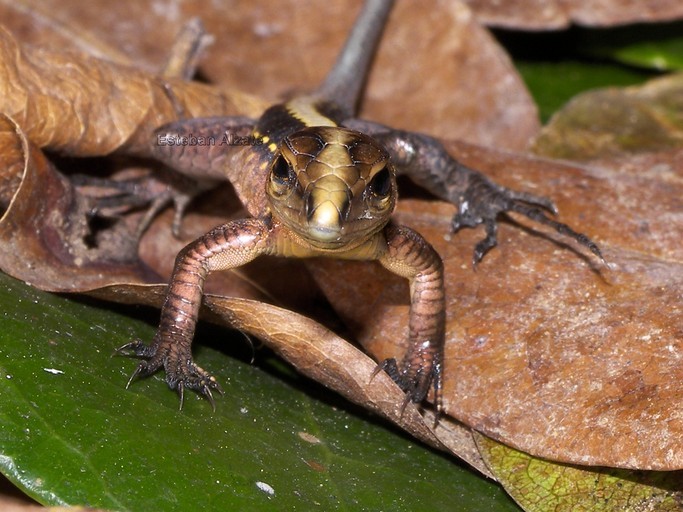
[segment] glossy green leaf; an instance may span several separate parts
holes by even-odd
[[[658,24],[625,26],[604,30],[582,31],[580,47],[583,53],[609,59],[625,64],[662,71],[683,69],[683,23],[679,22]]]
[[[612,54],[614,58],[622,62],[629,64],[652,68],[659,70],[679,70],[683,69],[683,37],[659,42],[645,42],[616,49]]]
[[[110,357],[114,348],[136,337],[151,338],[152,326],[122,314],[41,292],[1,275],[0,296],[3,312],[0,324],[0,465],[3,473],[32,497],[46,504],[81,504],[119,510],[416,510],[420,509],[513,511],[518,509],[498,486],[459,466],[455,461],[425,448],[379,424],[365,420],[313,397],[326,391],[295,375],[286,375],[271,364],[268,372],[206,347],[198,348],[198,364],[211,369],[225,390],[213,414],[208,403],[189,394],[182,412],[178,410],[178,399],[159,376],[136,382],[126,391],[125,383],[136,362],[126,358]],[[242,335],[216,330],[226,348],[244,346]]]
[[[630,31],[639,30],[632,27],[625,28],[622,36],[608,36],[614,31],[604,30],[574,29],[560,32],[536,33],[503,32],[496,34],[512,56],[516,68],[524,80],[538,106],[541,119],[545,122],[555,112],[576,95],[587,90],[612,86],[619,87],[638,84],[657,74],[651,69],[643,69],[627,65],[615,57],[618,52],[626,49],[634,39],[629,37]],[[661,51],[660,41],[651,38],[647,42]],[[674,52],[666,58],[673,59]]]
[[[517,68],[537,103],[542,120],[546,121],[559,109],[573,97],[583,91],[596,88],[612,86],[625,86],[637,84],[643,82],[650,74],[645,73],[609,63],[600,63],[572,60],[564,60],[559,62],[543,61],[522,61],[516,62]]]

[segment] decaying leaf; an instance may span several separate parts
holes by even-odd
[[[424,234],[442,255],[446,267],[448,311],[446,363],[446,408],[451,415],[481,432],[537,456],[580,464],[649,469],[674,469],[683,467],[682,352],[683,348],[681,240],[683,236],[683,182],[679,155],[641,163],[646,172],[629,175],[617,161],[609,167],[585,168],[453,144],[454,154],[508,186],[524,189],[540,184],[531,190],[556,200],[562,219],[590,234],[601,246],[613,269],[602,269],[555,237],[509,225],[500,227],[500,245],[473,271],[469,263],[473,246],[482,234],[474,231],[447,238],[451,205],[404,201],[396,218]],[[400,344],[405,337],[408,297],[405,283],[368,265],[322,261],[313,263],[318,281],[330,300],[369,352],[380,359],[401,354]],[[358,307],[358,288],[367,307]],[[656,167],[668,169],[664,174],[646,171]]]
[[[676,0],[649,0],[645,2],[637,0],[601,0],[597,1],[585,0],[521,0],[502,2],[491,0],[466,0],[470,6],[483,23],[515,29],[555,29],[567,27],[572,23],[597,27],[606,27],[623,24],[674,20],[683,18],[683,5]]]
[[[679,512],[683,507],[683,472],[636,472],[604,468],[589,468],[554,463],[539,459],[500,444],[483,436],[475,434],[476,441],[489,467],[494,468],[496,476],[525,511],[530,512],[561,511],[584,512],[620,512],[624,511],[643,512],[649,511],[666,512]]]
[[[551,157],[575,160],[586,160],[600,157],[617,156],[632,153],[668,150],[679,148],[683,141],[683,74],[672,74],[649,82],[642,86],[620,89],[616,88],[592,91],[579,95],[562,109],[556,113],[534,142],[533,151],[538,154]]]

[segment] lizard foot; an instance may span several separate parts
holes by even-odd
[[[193,199],[214,185],[196,181],[169,170],[159,170],[155,174],[143,177],[119,180],[79,175],[73,177],[74,184],[81,187],[94,187],[100,190],[113,192],[109,194],[89,196],[93,216],[102,212],[114,212],[120,214],[139,209],[146,208],[145,212],[138,224],[135,234],[137,240],[141,237],[154,220],[167,206],[172,205],[174,209],[174,216],[171,230],[176,238],[180,237],[182,221],[188,206]]]
[[[389,358],[379,363],[373,373],[373,377],[380,371],[385,371],[392,379],[406,394],[401,410],[402,413],[408,402],[419,403],[425,399],[431,386],[434,391],[434,402],[436,409],[436,421],[442,411],[442,363],[440,355],[436,354],[436,358],[418,356],[414,357],[406,357],[400,367],[395,358]]]
[[[474,267],[481,261],[485,254],[497,244],[497,217],[500,213],[515,212],[525,216],[534,221],[552,228],[559,233],[573,239],[578,243],[586,247],[605,264],[605,260],[597,244],[585,235],[577,232],[567,225],[554,220],[545,213],[557,214],[557,207],[547,198],[523,192],[511,190],[494,183],[479,173],[473,173],[469,185],[459,199],[459,210],[452,219],[452,226],[454,233],[463,227],[473,227],[483,224],[487,235],[474,247],[473,262]]]
[[[212,390],[222,394],[222,389],[214,377],[193,362],[191,355],[180,355],[177,350],[173,350],[174,346],[171,342],[165,342],[156,340],[149,346],[138,339],[122,346],[115,350],[114,355],[121,355],[139,358],[143,359],[129,378],[126,388],[130,386],[134,380],[151,375],[163,367],[166,372],[166,382],[171,389],[177,390],[180,398],[180,407],[182,411],[184,400],[184,390],[189,389],[195,391],[208,400],[215,412],[215,403]]]

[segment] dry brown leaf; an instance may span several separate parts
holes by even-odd
[[[132,61],[148,70],[162,65],[173,37],[187,19],[197,15],[215,39],[201,66],[202,76],[230,91],[235,89],[274,101],[294,92],[308,91],[317,86],[333,62],[360,7],[358,2],[347,0],[327,2],[289,0],[280,2],[277,9],[268,1],[208,4],[198,1],[187,1],[170,9],[156,8],[152,1],[123,0],[108,6],[104,15],[98,5],[66,0],[44,0],[38,12],[47,31],[52,27],[76,33],[99,34],[109,47],[126,49]],[[523,149],[539,129],[537,109],[507,56],[488,33],[474,21],[468,9],[460,2],[433,2],[428,4],[400,1],[390,19],[368,85],[361,114],[366,118],[447,138],[513,149]],[[114,72],[101,71],[101,81],[90,85],[94,112],[89,114],[99,123],[107,124],[106,113],[98,114],[98,108],[110,108],[115,116],[119,104],[125,100],[137,110],[117,119],[117,129],[123,133],[109,145],[110,150],[126,140],[132,130],[145,130],[148,121],[140,118],[146,114],[157,116],[150,123],[162,124],[172,113],[157,84],[139,83],[140,78],[126,70],[115,68]],[[218,104],[196,104],[201,100],[208,103],[212,95],[193,83],[184,100],[191,115],[257,115],[264,104],[246,109],[248,97],[237,97],[233,103],[226,105],[233,96]],[[93,43],[81,43],[78,48],[94,47],[100,55],[105,52]],[[63,59],[57,59],[59,76],[65,80]],[[185,89],[173,81],[176,94],[185,94]],[[48,12],[56,19],[50,24],[44,20]],[[321,28],[320,19],[335,20]],[[87,70],[91,65],[83,63],[86,78],[92,76]]]
[[[98,246],[89,246],[86,240],[89,233],[87,221],[89,206],[82,196],[77,193],[69,181],[57,172],[41,151],[30,144],[15,122],[6,116],[0,116],[0,182],[13,188],[3,190],[2,194],[11,198],[0,220],[0,238],[3,248],[0,252],[0,268],[16,277],[43,289],[55,291],[72,291],[92,283],[101,281],[104,275],[116,281],[141,282],[152,277],[153,273],[141,265],[136,253],[136,243],[125,229],[108,233]]]
[[[607,162],[596,168],[573,167],[549,161],[453,144],[454,154],[503,184],[552,197],[560,207],[561,219],[593,236],[614,268],[608,272],[552,235],[547,238],[506,224],[500,227],[499,248],[488,255],[475,273],[470,266],[472,248],[482,233],[470,230],[447,238],[452,205],[402,201],[397,218],[425,235],[441,254],[446,265],[448,308],[445,401],[448,413],[476,430],[536,456],[579,464],[646,469],[674,469],[683,468],[683,366],[680,359],[683,352],[683,248],[680,242],[683,238],[683,155],[679,154],[631,163],[642,171],[631,174],[622,162]],[[408,297],[405,283],[368,265],[323,261],[314,263],[316,277],[332,303],[371,354],[380,359],[402,354],[398,346],[406,339]],[[357,307],[361,296],[366,307]]]
[[[279,10],[264,1],[212,5],[209,12],[205,3],[189,0],[171,5],[156,5],[149,1],[122,0],[103,9],[100,2],[80,3],[74,0],[1,0],[0,5],[0,19],[22,29],[22,40],[33,43],[51,44],[57,47],[65,46],[86,51],[124,63],[128,57],[152,71],[166,60],[165,50],[171,42],[175,31],[160,30],[160,26],[178,28],[182,21],[196,15],[205,17],[218,40],[211,54],[230,66],[240,66],[240,52],[227,52],[221,49],[259,45],[263,39],[285,37],[290,27],[305,27],[311,16],[321,13],[314,23],[319,26],[319,19],[347,19],[358,4],[348,0],[321,3],[310,0],[302,2],[283,1]],[[608,27],[625,24],[673,21],[683,18],[683,5],[676,0],[508,0],[463,0],[481,24],[499,27],[527,30],[551,30],[565,28],[572,24],[597,27]],[[439,12],[444,6],[418,2],[423,18]],[[311,33],[301,36],[309,46],[325,44],[322,36]],[[324,30],[332,39],[342,38],[345,32],[328,23]],[[259,80],[259,72],[245,65],[242,71],[268,87]],[[242,32],[245,23],[252,27],[251,34],[231,35]],[[272,72],[278,69],[279,63],[269,63],[265,65]],[[136,19],[136,24],[119,24],[121,19]],[[306,88],[312,83],[302,80],[301,85]],[[210,71],[212,80],[217,78],[214,70]],[[225,42],[233,42],[234,46],[224,46]],[[303,74],[312,71],[304,68]],[[115,25],[117,30],[108,30]]]
[[[388,123],[393,127],[422,132],[450,140],[460,140],[486,146],[520,150],[525,149],[540,127],[537,108],[507,54],[479,24],[470,11],[459,0],[426,6],[424,2],[399,2],[396,11],[392,16],[372,72],[361,115],[366,118]],[[404,97],[409,101],[395,101]]]
[[[179,114],[166,89],[171,87],[174,98],[187,116],[228,115],[254,115],[262,111],[265,104],[248,95],[235,91],[223,92],[195,82],[187,82],[177,79],[163,79],[131,67],[122,66],[82,54],[53,51],[42,48],[19,47],[12,34],[0,27],[0,61],[4,62],[0,70],[0,111],[13,118],[35,145],[65,154],[81,156],[100,156],[119,150],[134,154],[149,155],[150,133],[161,124],[177,119]]]
[[[502,3],[498,0],[465,0],[483,23],[507,28],[539,30],[564,28],[573,23],[586,26],[605,27],[624,24],[674,20],[683,18],[683,4],[678,0],[508,0]]]
[[[40,0],[0,0],[0,18],[6,27],[10,27],[17,38],[24,44],[49,48],[57,48],[68,51],[84,53],[124,65],[128,65],[132,63],[121,47],[107,45],[103,38],[104,33],[97,34],[89,31],[87,27],[74,25],[64,9],[58,8]],[[106,18],[110,15],[115,14],[114,4],[110,4],[107,9],[103,9],[96,2],[81,5],[81,19],[85,18],[83,8],[93,7],[97,8],[99,19]],[[151,66],[146,70],[155,71]],[[107,21],[113,22],[114,16]]]

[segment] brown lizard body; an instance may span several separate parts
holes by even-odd
[[[554,228],[580,242],[601,258],[599,249],[592,241],[544,215],[543,210],[555,211],[550,200],[503,188],[453,159],[438,141],[425,135],[390,128],[354,118],[355,109],[373,52],[393,2],[386,0],[368,0],[333,69],[317,92],[267,109],[258,121],[245,118],[206,118],[181,121],[161,128],[156,135],[157,142],[190,136],[220,139],[249,137],[253,144],[235,149],[229,158],[217,149],[167,144],[156,146],[156,157],[183,173],[199,179],[229,177],[252,217],[219,226],[193,242],[179,253],[162,310],[159,328],[150,346],[136,340],[119,350],[143,358],[130,380],[165,368],[168,384],[182,395],[186,387],[197,391],[212,400],[211,390],[220,388],[214,379],[192,361],[191,347],[205,280],[211,272],[239,267],[260,256],[321,257],[379,261],[386,269],[410,281],[409,348],[401,361],[387,360],[380,364],[406,393],[407,400],[421,402],[433,386],[437,408],[440,404],[445,322],[444,269],[439,255],[418,233],[392,222],[391,217],[397,198],[396,175],[404,173],[437,195],[460,206],[453,222],[454,228],[484,224],[487,235],[475,248],[474,263],[496,244],[496,217],[500,212],[515,211]]]

